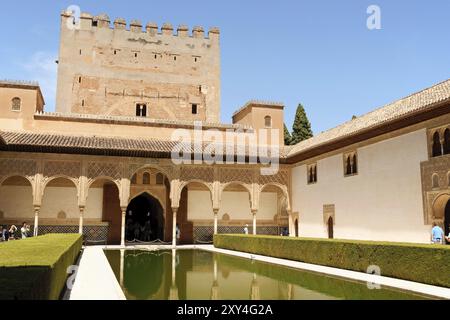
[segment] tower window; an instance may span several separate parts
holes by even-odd
[[[85,100],[83,99],[81,103],[81,106],[84,107],[85,105]]]
[[[11,110],[14,111],[21,111],[21,99],[17,97],[12,99],[12,103]]]
[[[78,79],[78,82],[81,83],[82,82],[82,78],[81,75]]]
[[[198,105],[196,104],[192,104],[192,113],[193,115],[197,115],[198,113]]]
[[[136,116],[139,117],[147,117],[147,105],[145,104],[137,104],[136,107]]]

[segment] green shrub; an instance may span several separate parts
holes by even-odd
[[[214,239],[214,245],[218,248],[233,250],[285,259],[361,272],[367,272],[367,268],[372,265],[379,266],[383,276],[391,277],[445,287],[450,287],[450,247],[438,245],[427,245],[400,243],[317,239],[309,239],[263,236],[225,235],[216,235]]]
[[[67,268],[75,262],[82,248],[82,239],[81,235],[73,234],[52,234],[39,237],[31,238],[25,240],[13,241],[0,244],[0,288],[0,300],[55,300],[59,299],[61,293],[64,288],[67,277]]]

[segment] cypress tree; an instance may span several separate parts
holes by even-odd
[[[294,121],[292,137],[291,142],[291,146],[299,143],[312,137],[313,137],[313,133],[311,128],[311,124],[307,116],[304,108],[302,104],[299,104],[296,114],[295,121]]]
[[[292,137],[285,123],[284,126],[284,141],[286,146],[287,146],[291,145],[292,141]]]

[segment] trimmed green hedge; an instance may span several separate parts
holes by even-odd
[[[450,288],[450,246],[379,242],[344,240],[310,239],[263,236],[227,235],[215,235],[214,240],[214,247],[298,261],[307,263],[344,269],[361,272],[367,272],[367,268],[372,265],[380,266],[383,276],[407,280]]]
[[[61,293],[65,286],[67,277],[67,268],[75,263],[80,253],[82,246],[82,236],[77,234],[52,234],[23,240],[0,243],[0,288],[0,300],[56,300],[60,298]]]

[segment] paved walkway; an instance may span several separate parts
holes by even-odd
[[[107,259],[103,251],[103,247],[87,247],[83,251],[73,288],[70,293],[70,300],[127,300],[119,284]]]
[[[230,255],[254,260],[264,262],[320,273],[343,278],[366,282],[372,286],[375,284],[388,287],[396,288],[438,298],[450,299],[450,289],[403,280],[341,269],[310,264],[288,260],[257,255],[234,251],[218,249],[211,245],[190,245],[177,247],[178,250],[198,249]],[[115,276],[103,252],[104,248],[113,249],[123,249],[123,247],[117,246],[113,246],[103,247],[90,247],[86,248],[80,262],[80,266],[71,295],[71,300],[123,300],[125,297]],[[138,246],[126,246],[128,250],[138,249],[153,250],[173,249],[171,246]]]

